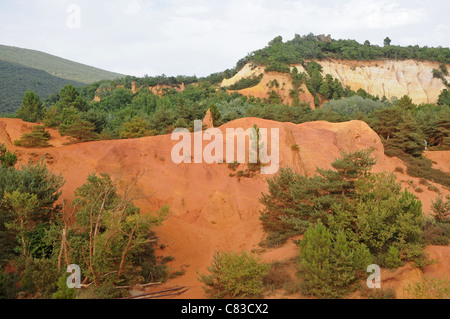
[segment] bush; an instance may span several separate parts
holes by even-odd
[[[69,124],[64,124],[60,125],[59,130],[61,136],[70,136],[72,143],[81,142],[85,142],[92,141],[97,139],[97,133],[95,133],[95,125],[89,122],[80,119],[76,119],[73,123]]]
[[[431,244],[433,245],[444,246],[448,246],[449,244],[449,238],[445,236],[441,235],[439,235],[432,239]]]
[[[261,262],[259,258],[245,252],[240,254],[233,252],[216,252],[213,258],[213,261],[210,267],[208,267],[209,275],[203,274],[198,278],[204,285],[204,290],[209,297],[215,299],[220,299],[228,297],[234,298],[241,297],[249,297],[261,295],[264,290],[264,279],[268,274],[270,266]]]
[[[243,78],[234,84],[228,87],[227,89],[232,90],[240,90],[256,86],[257,85],[260,83],[263,77],[263,74],[261,74],[261,75],[248,78]]]
[[[440,195],[437,199],[432,202],[432,209],[434,218],[437,222],[444,223],[450,223],[450,196],[446,196],[445,202],[443,197],[441,196]]]
[[[67,281],[69,274],[65,273],[59,279],[57,284],[58,288],[58,291],[53,294],[53,299],[61,299],[65,300],[74,299],[76,298],[77,293],[76,289],[72,289],[68,288],[67,283]]]
[[[379,289],[369,289],[367,288],[362,291],[362,296],[367,298],[368,299],[396,299],[396,293],[394,289],[393,288]]]
[[[148,121],[144,118],[137,116],[128,122],[124,123],[121,131],[120,132],[120,137],[123,139],[131,139],[140,138],[152,135],[151,131],[150,133],[149,125]]]
[[[16,146],[28,148],[39,148],[48,147],[49,143],[47,142],[50,138],[51,137],[49,132],[45,130],[45,126],[34,126],[34,127],[31,133],[27,133],[23,134],[20,140],[13,141]]]
[[[0,266],[0,300],[5,299],[12,299],[16,298],[17,291],[18,291],[17,287],[18,277],[16,274],[12,273],[7,273],[3,272],[2,268]]]
[[[404,173],[404,169],[401,167],[396,167],[394,171],[400,173],[404,174],[402,173]]]
[[[50,260],[44,259],[36,259],[30,258],[26,261],[25,268],[22,280],[22,286],[23,290],[28,294],[32,294],[39,298],[49,298],[58,288],[57,283],[60,276],[56,266]]]
[[[445,246],[449,245],[450,235],[450,223],[440,223],[433,220],[427,220],[424,227],[423,240],[424,244],[440,245]]]
[[[385,262],[386,267],[391,269],[395,269],[399,267],[402,263],[400,257],[400,253],[398,249],[394,246],[390,246],[386,255]]]
[[[414,284],[410,284],[406,290],[409,294],[411,298],[416,299],[446,299],[450,298],[450,282],[448,279],[430,278],[426,277],[421,281],[417,282]]]
[[[286,269],[287,263],[277,262],[275,262],[270,265],[270,268],[267,275],[264,279],[264,283],[266,287],[269,287],[273,289],[279,289],[284,288],[284,286],[288,283],[292,281],[291,277],[288,273]]]
[[[229,163],[228,166],[228,168],[234,171],[236,171],[240,164],[241,163],[235,162],[231,163]]]
[[[300,148],[298,144],[294,144],[291,146],[291,150],[295,152],[299,152],[300,150]]]
[[[303,239],[300,243],[300,275],[303,280],[302,285],[302,290],[305,294],[312,295],[322,298],[337,298],[349,292],[349,286],[356,278],[356,269],[353,256],[344,233],[340,232],[337,236],[333,236],[329,230],[319,220],[315,227],[311,226],[305,234]]]

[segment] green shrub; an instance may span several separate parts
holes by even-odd
[[[402,173],[404,173],[404,169],[401,167],[396,167],[394,171],[400,173],[404,174]]]
[[[25,264],[25,270],[22,279],[22,290],[28,294],[30,294],[40,298],[49,298],[58,288],[57,284],[60,277],[57,267],[50,260],[46,259],[37,259],[29,258]]]
[[[450,241],[448,237],[441,235],[439,235],[432,239],[431,244],[433,245],[448,246]]]
[[[58,289],[52,296],[53,299],[61,299],[66,300],[71,299],[75,299],[77,295],[77,291],[75,288],[71,289],[67,286],[67,281],[69,274],[65,273],[59,279],[57,284],[58,288]]]
[[[229,163],[228,166],[228,168],[234,171],[236,171],[240,164],[241,163],[235,162],[231,163]]]
[[[447,279],[432,278],[426,277],[421,281],[417,282],[414,284],[410,284],[406,290],[409,294],[411,298],[418,299],[450,299],[450,281]]]
[[[240,90],[256,86],[257,85],[260,83],[263,77],[263,74],[261,74],[261,75],[248,78],[243,78],[234,84],[228,87],[227,89],[232,90]]]
[[[266,287],[269,287],[273,289],[279,289],[283,288],[286,284],[287,283],[292,281],[291,277],[288,273],[286,269],[287,263],[277,262],[273,262],[270,266],[270,268],[267,275],[264,279],[264,283]]]
[[[34,126],[34,127],[31,133],[27,133],[23,134],[20,140],[13,141],[16,146],[28,148],[41,148],[48,147],[49,145],[48,141],[51,137],[49,132],[45,130],[45,126]]]
[[[207,295],[212,298],[217,299],[227,298],[250,297],[258,296],[262,294],[264,290],[264,279],[268,274],[270,266],[261,262],[259,258],[245,252],[240,254],[233,252],[216,252],[213,258],[213,261],[210,267],[208,267],[209,275],[204,274],[199,276],[199,280],[204,284],[204,289]]]
[[[5,299],[15,299],[18,291],[17,284],[18,280],[18,276],[14,273],[7,273],[3,272],[2,268],[0,266],[0,300]]]
[[[393,288],[379,289],[371,289],[365,288],[362,292],[362,296],[368,299],[396,299],[396,292]]]
[[[441,196],[440,196],[435,200],[432,203],[432,209],[434,218],[437,222],[442,223],[450,223],[450,196],[447,195],[445,199]]]
[[[294,144],[291,146],[291,150],[295,152],[299,152],[300,150],[300,148],[298,144]]]
[[[302,292],[308,295],[312,295],[321,298],[338,298],[349,292],[348,287],[356,278],[356,271],[351,250],[350,250],[344,233],[340,232],[337,236],[333,236],[329,230],[319,220],[315,226],[311,226],[305,234],[303,239],[300,243],[300,275],[303,280],[302,285]]]
[[[395,269],[399,267],[402,263],[400,257],[400,251],[394,246],[390,246],[386,255],[385,262],[386,267],[391,269]]]

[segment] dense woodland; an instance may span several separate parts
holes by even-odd
[[[65,85],[70,84],[80,87],[85,85],[84,83],[65,79],[52,75],[44,71],[27,67],[21,65],[0,60],[0,114],[14,113],[21,106],[21,98],[27,90],[31,89],[39,95],[43,99],[47,98],[57,90],[62,89]]]
[[[281,37],[274,38],[266,48],[254,52],[239,62],[236,68],[204,78],[163,76],[138,78],[128,77],[113,81],[102,81],[79,88],[69,84],[43,101],[32,89],[25,93],[20,107],[13,116],[29,122],[43,123],[14,143],[23,147],[46,147],[49,135],[45,128],[56,128],[73,143],[101,140],[128,139],[170,133],[176,128],[184,127],[193,130],[193,122],[204,117],[209,108],[216,126],[244,117],[256,117],[283,122],[301,123],[322,120],[333,122],[363,120],[382,138],[387,156],[396,156],[405,161],[408,175],[421,177],[421,186],[436,192],[432,218],[424,218],[420,202],[409,192],[403,191],[393,175],[369,173],[374,161],[369,150],[346,154],[334,162],[331,170],[318,170],[316,176],[307,179],[286,168],[267,181],[269,192],[259,199],[265,208],[261,213],[261,221],[267,234],[262,246],[279,246],[294,236],[304,233],[305,239],[299,245],[301,286],[288,288],[290,281],[279,277],[283,267],[278,264],[266,265],[250,254],[216,254],[208,273],[198,277],[205,286],[205,291],[211,298],[258,296],[272,286],[323,298],[341,298],[353,290],[365,267],[373,262],[387,268],[397,268],[406,262],[413,262],[422,269],[429,261],[423,252],[423,247],[429,244],[448,245],[450,236],[450,199],[442,197],[430,181],[450,188],[450,174],[433,168],[431,161],[423,157],[426,142],[429,150],[450,150],[450,90],[443,90],[437,105],[427,104],[415,105],[408,96],[388,99],[371,95],[362,90],[354,92],[323,72],[319,62],[306,63],[303,59],[339,58],[346,59],[415,58],[449,63],[450,50],[446,48],[395,47],[387,37],[384,48],[347,40],[333,40],[327,37],[308,35],[283,43]],[[47,298],[76,298],[76,293],[65,286],[65,266],[72,260],[83,260],[83,283],[90,286],[82,292],[84,297],[97,298],[120,297],[124,291],[113,287],[166,280],[169,275],[164,260],[158,260],[153,254],[157,239],[150,228],[163,222],[171,209],[164,206],[154,219],[143,218],[134,204],[133,181],[125,189],[119,189],[119,182],[109,175],[92,175],[75,193],[75,209],[57,205],[64,179],[51,173],[43,162],[18,167],[16,155],[0,147],[0,246],[0,267],[14,266],[15,271],[0,271],[0,298],[15,298],[19,292],[24,296]],[[315,97],[319,106],[324,99],[329,101],[315,110],[294,98],[291,105],[284,105],[274,89],[266,100],[243,96],[218,85],[224,78],[233,76],[238,68],[249,62],[290,74],[294,84],[293,97],[298,96],[298,88],[304,83]],[[260,78],[250,78],[228,89],[239,89],[257,84]],[[288,65],[302,62],[307,72],[302,74]],[[155,94],[147,88],[165,84],[162,94]],[[434,71],[434,77],[440,77],[448,71],[443,67]],[[76,214],[75,222],[69,223],[67,217]],[[325,247],[322,255],[317,254],[318,246]],[[340,268],[342,276],[336,277],[335,268]],[[135,94],[132,90],[133,81],[139,89]],[[183,92],[176,91],[183,83],[186,87]],[[227,285],[238,280],[240,285]],[[293,144],[292,152],[299,151]]]

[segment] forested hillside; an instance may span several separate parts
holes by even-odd
[[[30,89],[38,93],[42,99],[46,99],[53,93],[57,92],[67,84],[72,84],[76,86],[83,86],[87,84],[106,79],[115,79],[124,75],[106,71],[50,55],[42,52],[0,45],[0,114],[14,113],[20,106],[22,97],[25,92]]]
[[[49,97],[53,93],[62,88],[67,84],[72,84],[76,86],[84,86],[85,83],[59,78],[41,70],[26,67],[16,64],[0,60],[0,114],[13,113],[21,106],[21,99],[25,92],[30,89],[36,92],[41,97],[44,99]]]

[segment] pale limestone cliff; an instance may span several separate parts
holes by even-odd
[[[435,62],[410,60],[357,61],[341,60],[323,60],[317,62],[321,64],[323,68],[323,75],[329,74],[340,80],[344,87],[347,86],[356,91],[361,88],[373,95],[390,99],[393,97],[401,98],[404,94],[410,96],[415,104],[425,103],[436,103],[441,92],[445,87],[440,79],[433,78],[432,69],[439,69],[439,63]],[[260,67],[255,68],[249,63],[233,78],[224,80],[222,86],[229,86],[246,77],[257,76],[265,71]],[[252,91],[259,92],[259,96],[264,95],[260,92],[263,87],[257,87],[239,91],[246,95],[251,95]],[[295,65],[300,72],[305,72],[305,69],[300,65]],[[306,90],[304,96],[309,98],[305,100],[310,100],[310,93]],[[280,79],[286,83],[286,79],[282,76]],[[269,79],[273,81],[273,74]],[[292,86],[292,83],[291,82],[286,86]],[[450,64],[446,67],[450,70]],[[450,81],[449,75],[446,80]],[[268,82],[263,78],[263,82]]]

